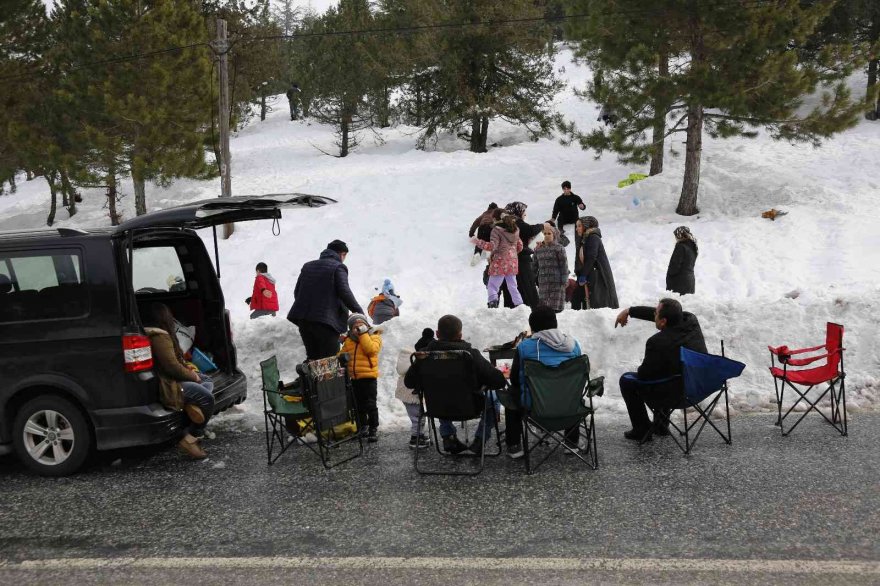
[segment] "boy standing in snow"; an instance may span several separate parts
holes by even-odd
[[[402,304],[401,298],[396,295],[392,282],[386,278],[381,288],[381,293],[373,298],[369,304],[367,312],[369,316],[373,321],[374,325],[378,325],[400,315],[399,308]]]
[[[367,316],[356,313],[349,316],[347,321],[348,331],[340,353],[349,355],[348,367],[354,395],[357,403],[358,421],[358,431],[363,434],[366,430],[367,441],[378,442],[377,430],[378,426],[377,387],[379,355],[383,341],[379,331],[370,329]]]
[[[250,318],[253,319],[264,316],[270,315],[274,317],[279,308],[278,298],[276,291],[275,280],[269,272],[266,263],[261,262],[256,265],[256,275],[253,288],[252,296],[246,299],[252,311]]]
[[[579,216],[579,210],[585,210],[585,205],[582,199],[576,194],[571,191],[571,183],[566,180],[561,185],[563,192],[555,201],[551,217],[557,224],[560,234],[564,234],[564,226],[567,224],[574,224],[577,220]]]

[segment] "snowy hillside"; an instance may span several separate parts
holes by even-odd
[[[749,365],[741,378],[731,384],[732,407],[738,412],[770,409],[774,386],[767,370],[767,344],[811,345],[821,343],[828,319],[845,324],[850,410],[880,407],[880,339],[875,318],[880,307],[880,231],[876,228],[880,198],[880,123],[865,123],[817,148],[758,139],[704,140],[699,216],[686,219],[674,214],[683,172],[683,136],[671,142],[665,173],[622,190],[615,187],[620,178],[646,169],[622,167],[610,156],[596,162],[591,154],[547,140],[531,143],[521,130],[493,121],[488,142],[503,145],[485,154],[469,154],[464,143],[447,136],[431,153],[415,150],[415,128],[397,127],[383,132],[384,145],[365,135],[362,147],[344,160],[319,153],[332,149],[332,129],[306,122],[289,122],[285,101],[277,100],[270,118],[246,127],[232,140],[233,191],[236,195],[296,191],[334,197],[339,204],[318,209],[285,212],[280,236],[272,236],[270,221],[238,225],[234,237],[220,243],[223,288],[234,318],[235,342],[252,391],[244,407],[218,418],[216,425],[234,427],[262,426],[258,360],[275,353],[288,380],[305,354],[296,328],[284,319],[301,264],[312,259],[335,237],[348,242],[351,286],[364,308],[384,278],[391,278],[404,301],[401,317],[386,324],[379,382],[382,425],[406,421],[402,406],[393,398],[396,356],[444,313],[456,313],[465,323],[464,337],[480,348],[511,339],[527,326],[528,309],[488,310],[479,267],[469,267],[468,226],[489,202],[523,201],[529,205],[527,220],[537,223],[548,217],[562,180],[569,179],[600,224],[622,304],[655,304],[664,293],[664,274],[674,243],[672,229],[688,224],[701,246],[696,268],[697,294],[681,299],[686,310],[698,314],[711,352],[724,340],[728,355]],[[591,359],[593,375],[605,374],[607,394],[598,403],[603,413],[625,414],[615,379],[639,363],[652,323],[632,323],[626,329],[612,328],[616,309],[561,313],[560,327],[578,338]],[[18,194],[0,198],[0,228],[43,227],[49,192],[43,181],[22,182]],[[278,280],[282,311],[278,317],[250,321],[244,299],[250,295],[254,265],[263,260]],[[219,194],[219,182],[180,181],[167,190],[148,185],[148,204],[151,210]],[[59,227],[106,225],[102,194],[87,191],[78,216],[58,222]],[[569,86],[557,99],[558,109],[585,128],[595,124],[598,108],[575,99]],[[557,61],[570,85],[582,86],[589,75],[563,52]],[[759,217],[772,206],[790,213],[774,222]],[[122,203],[126,218],[134,215],[132,196]]]

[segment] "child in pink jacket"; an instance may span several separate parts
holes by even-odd
[[[510,214],[502,218],[501,222],[495,225],[491,232],[489,243],[475,238],[471,241],[482,249],[492,251],[489,263],[488,298],[488,308],[498,308],[499,290],[502,282],[506,283],[512,299],[514,306],[522,305],[523,301],[517,287],[516,276],[518,272],[518,254],[523,247],[515,217]]]

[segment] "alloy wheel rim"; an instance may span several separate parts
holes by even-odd
[[[75,443],[74,433],[69,420],[62,414],[56,411],[47,409],[35,412],[28,418],[23,431],[24,446],[31,458],[41,464],[51,466],[59,465],[69,458],[73,450]]]

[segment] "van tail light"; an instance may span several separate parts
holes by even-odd
[[[230,343],[234,343],[233,331],[231,325],[230,313],[229,310],[224,310],[225,325],[228,338]]]
[[[138,334],[125,334],[122,338],[125,364],[124,367],[126,372],[132,373],[151,369],[153,366],[153,360],[149,337]]]

